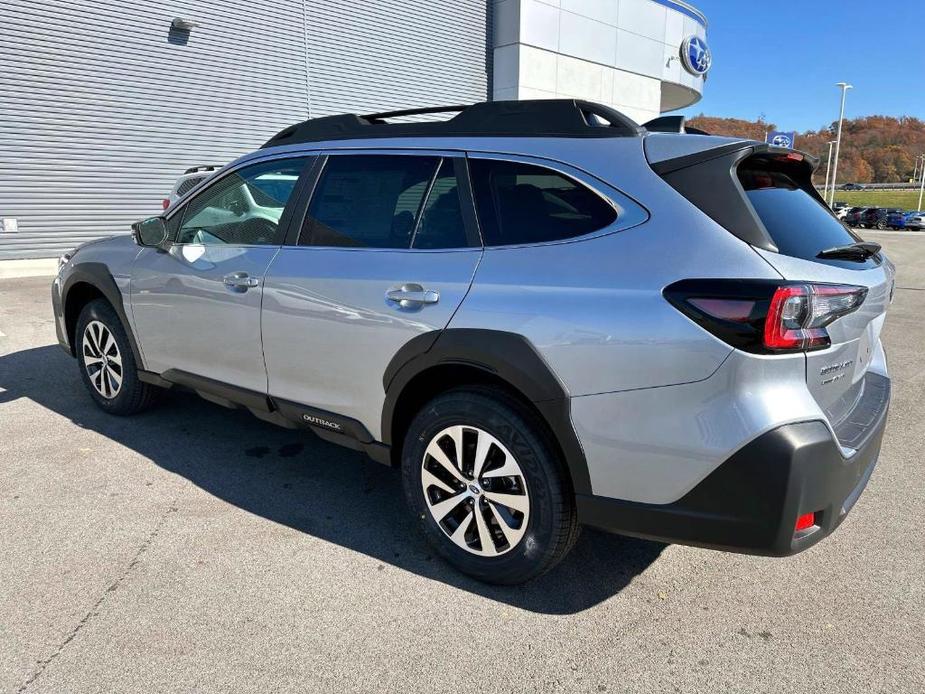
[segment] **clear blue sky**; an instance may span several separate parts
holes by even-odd
[[[779,0],[772,2],[753,0],[691,0],[708,18],[707,39],[714,57],[702,100],[680,113],[742,118],[752,120],[762,115],[783,130],[817,129],[837,119],[840,92],[835,83],[843,80],[855,86],[847,95],[846,118],[873,115],[907,115],[925,119],[925,0]]]

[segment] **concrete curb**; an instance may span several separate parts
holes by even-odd
[[[44,259],[16,259],[0,261],[0,279],[6,279],[47,276],[52,277],[57,274],[57,258],[46,258]]]

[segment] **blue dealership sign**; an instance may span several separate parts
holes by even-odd
[[[782,131],[770,131],[766,137],[766,142],[772,145],[780,147],[791,148],[795,147],[795,131],[784,132]]]

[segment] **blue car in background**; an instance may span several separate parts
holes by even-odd
[[[901,210],[889,210],[887,217],[887,226],[892,229],[897,230],[905,228],[907,213]]]
[[[925,226],[925,211],[915,211],[907,214],[905,220],[905,228],[912,230],[922,230]]]

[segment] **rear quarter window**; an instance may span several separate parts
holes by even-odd
[[[799,185],[797,175],[788,173],[786,164],[778,166],[762,158],[743,161],[738,170],[738,177],[749,201],[781,254],[851,269],[863,269],[877,266],[880,262],[873,257],[861,262],[833,259],[820,259],[816,256],[823,250],[855,243],[859,240],[825,205],[813,197]]]
[[[520,162],[486,159],[470,159],[472,182],[480,226],[486,246],[541,243],[566,239],[591,233],[612,224],[618,217],[616,209],[596,193],[580,183],[551,169]]]

